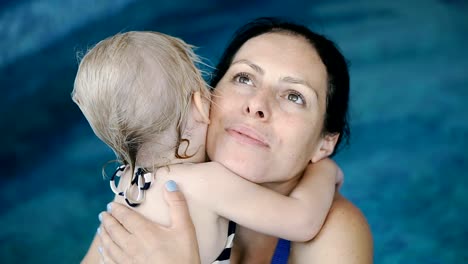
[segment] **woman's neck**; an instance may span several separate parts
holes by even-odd
[[[301,175],[295,177],[287,181],[283,182],[271,182],[259,184],[262,186],[269,189],[281,194],[288,196],[297,185],[302,177],[302,172]]]
[[[231,263],[236,264],[253,264],[270,263],[274,253],[278,239],[274,237],[262,234],[252,230],[239,226],[238,225],[236,232],[236,236],[234,241],[234,245],[232,249],[231,258]]]

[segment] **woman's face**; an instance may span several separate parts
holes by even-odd
[[[309,162],[321,159],[322,130],[325,110],[327,79],[326,69],[316,51],[304,38],[280,33],[269,33],[252,38],[240,48],[228,70],[214,90],[210,115],[211,122],[207,136],[207,153],[211,160],[219,162],[234,172],[250,181],[257,183],[280,183],[299,177]]]

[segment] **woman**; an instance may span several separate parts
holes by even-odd
[[[207,142],[207,152],[210,159],[219,162],[237,174],[251,181],[267,187],[287,196],[295,187],[308,163],[333,155],[340,142],[347,139],[348,133],[347,114],[349,94],[349,76],[345,60],[332,42],[302,26],[268,18],[253,21],[239,30],[221,58],[210,85],[214,87]],[[372,263],[372,240],[366,220],[357,208],[337,193],[325,224],[315,239],[305,243],[292,243],[290,254],[288,248],[274,252],[279,239],[260,234],[239,226],[232,252],[231,263],[269,263],[281,258],[288,259],[290,263]],[[115,204],[111,205],[112,218],[110,214],[103,214],[104,231],[101,235],[104,259],[118,263],[130,260],[146,263],[161,261],[165,263],[193,263],[196,247],[193,230],[184,210],[184,205],[178,193],[173,192],[175,205],[173,226],[168,228],[158,226]],[[246,134],[233,132],[230,128],[240,124],[250,131]],[[263,138],[261,144],[257,141],[257,137]],[[143,235],[143,240],[134,238]]]

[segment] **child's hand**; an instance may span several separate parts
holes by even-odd
[[[309,164],[307,168],[307,170],[311,170],[309,169],[315,168],[322,172],[322,173],[327,172],[329,172],[324,174],[331,175],[333,175],[337,189],[339,189],[342,185],[344,181],[344,174],[340,167],[331,159],[329,158],[325,158],[313,164],[313,163]]]
[[[335,163],[337,169],[337,173],[336,177],[337,175],[336,182],[337,189],[338,191],[341,187],[344,181],[344,174],[340,167]]]

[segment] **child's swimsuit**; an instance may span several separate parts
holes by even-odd
[[[227,239],[225,247],[221,253],[218,257],[213,263],[220,264],[228,264],[230,263],[230,259],[231,249],[233,244],[233,240],[235,235],[236,224],[234,222],[230,221],[229,220]]]

